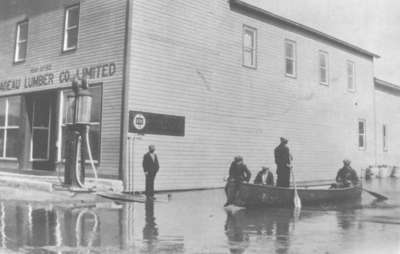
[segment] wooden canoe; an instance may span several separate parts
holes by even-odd
[[[243,183],[239,185],[239,190],[235,198],[233,203],[238,206],[249,207],[293,207],[294,191],[292,187],[288,188],[253,184]],[[362,190],[358,186],[345,188],[331,189],[327,186],[326,189],[316,188],[307,188],[301,187],[297,188],[299,196],[303,205],[317,205],[358,200],[360,199]]]

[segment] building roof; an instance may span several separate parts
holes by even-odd
[[[366,56],[371,57],[379,58],[380,56],[376,54],[361,48],[357,46],[322,32],[315,29],[286,18],[272,13],[254,5],[248,3],[242,0],[230,0],[231,5],[235,5],[242,8],[247,10],[252,11],[258,14],[269,18],[275,20],[279,21],[291,27],[304,31],[336,44]]]
[[[400,86],[394,84],[377,78],[374,78],[374,80],[375,86],[379,86],[389,88],[395,90],[400,91]]]

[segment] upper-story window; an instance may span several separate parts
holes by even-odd
[[[77,47],[78,39],[79,17],[79,5],[73,5],[75,6],[68,7],[65,12],[64,32],[63,43],[63,51],[67,51],[76,49]]]
[[[382,135],[383,141],[382,139],[383,144],[382,142],[383,146],[383,151],[388,151],[388,134],[387,125],[385,124],[383,124],[382,129]]]
[[[353,91],[357,90],[356,89],[355,80],[355,66],[354,62],[348,60],[347,63],[347,86],[348,90]]]
[[[366,147],[366,121],[364,119],[360,119],[358,122],[358,145],[359,149],[365,149]]]
[[[285,40],[285,71],[286,75],[292,77],[296,77],[296,42],[289,40]]]
[[[256,60],[257,55],[256,48],[257,34],[257,30],[254,28],[244,25],[243,28],[243,65],[249,67],[256,68]]]
[[[25,21],[19,22],[17,25],[17,31],[16,35],[15,48],[14,61],[15,63],[24,61],[26,58],[27,47],[28,39],[28,22],[26,19]]]
[[[319,80],[320,84],[327,85],[329,84],[328,79],[329,81],[329,62],[328,53],[323,51],[319,51]]]

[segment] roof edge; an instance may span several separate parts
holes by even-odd
[[[374,53],[352,44],[320,31],[289,19],[278,15],[256,6],[248,3],[242,0],[229,0],[230,4],[238,6],[255,12],[260,14],[282,22],[293,27],[300,29],[322,38],[329,41],[333,42],[361,54],[374,58],[380,58],[380,56]]]
[[[375,77],[374,80],[374,84],[380,86],[385,87],[399,91],[400,91],[400,86],[397,85],[383,80],[381,79],[379,79]]]

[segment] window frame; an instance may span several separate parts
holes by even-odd
[[[44,162],[49,160],[50,158],[50,151],[51,143],[50,145],[51,137],[51,133],[52,113],[52,108],[50,107],[49,109],[47,126],[35,126],[35,108],[37,104],[37,100],[36,98],[33,102],[32,109],[32,119],[30,143],[30,150],[29,161],[32,162]],[[34,132],[38,130],[46,130],[47,132],[47,141],[46,154],[45,158],[34,158],[33,150]]]
[[[382,127],[382,147],[384,152],[388,152],[388,141],[389,141],[388,137],[388,133],[387,124],[383,124]]]
[[[366,150],[367,144],[367,137],[366,124],[366,120],[364,119],[358,119],[357,124],[357,145],[360,151],[361,150]],[[363,127],[364,133],[360,133],[360,127],[359,129],[360,123],[363,123]],[[360,135],[363,139],[363,146],[360,146]]]
[[[323,50],[319,50],[318,57],[319,82],[319,84],[327,86],[329,86],[329,54],[328,52]],[[320,57],[323,56],[325,57],[325,62],[326,66],[324,68],[321,64]],[[321,78],[321,71],[324,70],[325,72],[326,81],[322,81]]]
[[[25,20],[19,21],[16,25],[16,30],[14,48],[14,52],[13,63],[15,64],[25,62],[27,57],[28,42],[29,28],[29,20],[27,19],[23,19]],[[21,35],[21,31],[20,27],[24,24],[28,25],[27,26],[26,33],[26,39],[24,40],[20,40]],[[19,45],[23,43],[26,43],[25,52],[25,57],[23,58],[19,58],[20,47]]]
[[[79,35],[80,15],[80,4],[76,4],[65,7],[64,14],[63,26],[62,45],[61,44],[62,53],[70,52],[75,51],[78,49]],[[78,10],[78,22],[76,26],[71,28],[72,27],[68,27],[68,17],[69,11],[77,8]],[[73,47],[68,48],[68,31],[76,28],[77,32],[76,31],[77,35],[76,45]]]
[[[352,60],[347,60],[346,63],[346,75],[347,81],[346,79],[347,90],[351,92],[356,92],[356,77],[355,62],[351,61]],[[349,65],[353,66],[352,67],[352,76],[351,74],[352,82],[352,88],[350,88],[349,83],[350,85],[349,81],[350,75],[348,71],[349,69]]]
[[[9,98],[11,97],[7,97],[5,98],[4,98],[6,102],[6,105],[4,110],[5,114],[4,126],[0,125],[0,130],[4,130],[3,141],[3,154],[0,154],[0,160],[8,160],[17,161],[18,159],[18,157],[7,157],[7,131],[12,129],[13,130],[19,130],[21,126],[17,125],[13,125],[9,126],[8,124],[9,118]],[[21,100],[20,98],[20,102],[21,104]],[[4,99],[2,98],[0,98],[0,99]]]
[[[257,69],[257,29],[253,27],[243,24],[242,33],[242,66],[249,68],[256,69]],[[251,31],[253,35],[252,48],[249,48],[245,47],[245,35],[247,31]],[[253,61],[254,62],[252,65],[245,62],[245,56],[249,51],[252,55]]]
[[[285,76],[293,78],[297,78],[297,45],[296,41],[288,39],[285,39],[284,44],[284,62]],[[287,56],[286,51],[286,45],[288,44],[292,45],[293,53],[292,52],[293,57],[291,58]],[[293,73],[288,73],[286,61],[289,60],[293,62]]]

